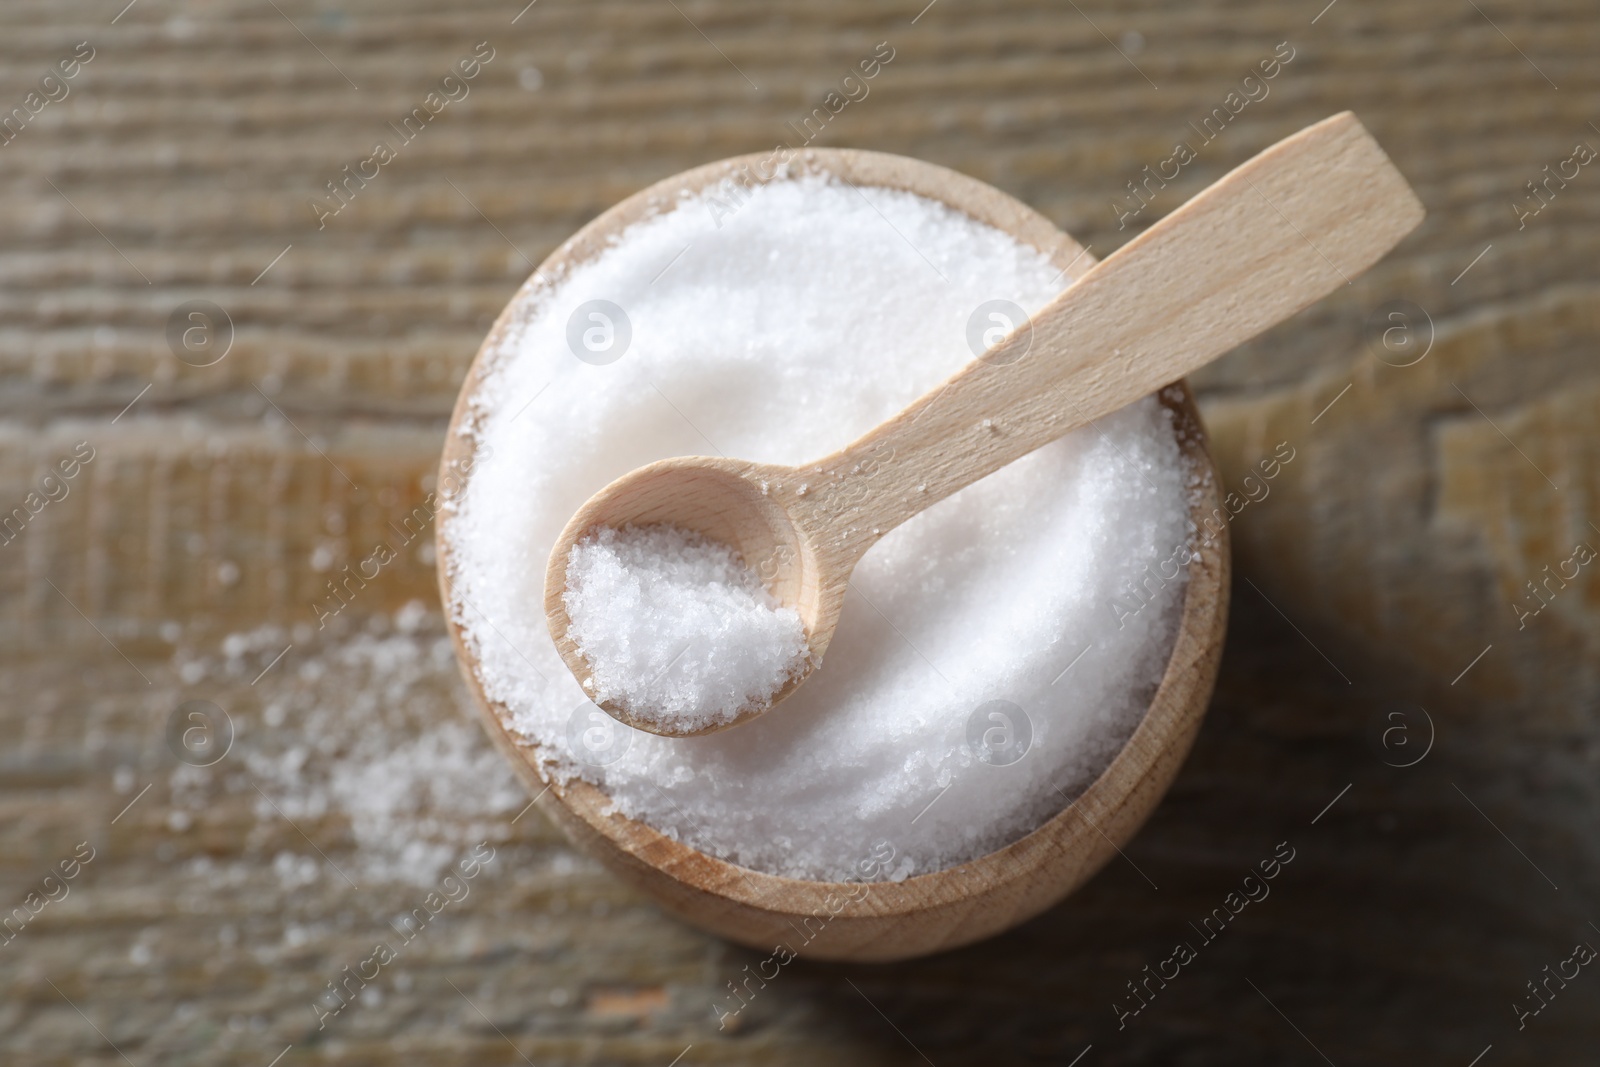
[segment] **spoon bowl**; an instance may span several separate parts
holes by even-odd
[[[671,524],[733,548],[779,602],[799,610],[812,655],[771,699],[775,704],[801,683],[821,658],[838,617],[838,597],[830,601],[819,581],[815,547],[793,519],[801,511],[785,506],[794,473],[791,468],[710,457],[676,457],[656,462],[625,474],[589,499],[565,526],[549,556],[545,584],[545,612],[552,637],[565,663],[592,698],[595,686],[590,665],[569,633],[570,621],[564,599],[571,549],[597,528]],[[725,728],[721,724],[694,730],[670,729],[647,717],[635,715],[625,703],[596,699],[596,705],[630,727],[669,736],[692,736]]]

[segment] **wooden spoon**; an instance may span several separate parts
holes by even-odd
[[[935,503],[1017,459],[1196,370],[1335,289],[1378,260],[1421,221],[1425,209],[1355,115],[1345,112],[1298,132],[1244,163],[1115,253],[956,375],[844,449],[799,468],[714,457],[677,457],[649,464],[616,480],[589,499],[567,524],[550,554],[545,583],[546,621],[563,660],[592,695],[591,668],[571,637],[563,596],[573,544],[597,527],[670,523],[730,545],[761,575],[778,601],[799,609],[811,653],[807,667],[761,706],[746,706],[732,722],[691,732],[643,717],[611,700],[597,703],[629,726],[670,737],[710,732],[750,720],[790,694],[822,660],[836,629],[849,579],[860,557],[887,532]]]

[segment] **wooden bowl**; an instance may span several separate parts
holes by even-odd
[[[740,868],[700,852],[640,822],[610,812],[602,791],[583,780],[548,787],[537,768],[537,745],[519,740],[509,731],[510,710],[486,696],[478,675],[479,666],[450,610],[446,613],[460,665],[490,735],[549,815],[579,847],[652,897],[670,914],[722,937],[765,951],[807,940],[797,954],[816,959],[887,961],[927,954],[989,937],[1042,912],[1088,880],[1133,837],[1158,804],[1192,745],[1211,695],[1223,644],[1230,584],[1226,523],[1209,544],[1196,537],[1178,633],[1163,679],[1136,732],[1095,782],[1072,804],[1023,838],[971,862],[897,882],[836,883],[795,880]],[[815,149],[798,154],[789,173],[828,173],[858,185],[898,187],[944,203],[1016,237],[1080,274],[1095,262],[1084,249],[1040,214],[992,187],[947,169],[904,157],[853,150]],[[554,252],[503,311],[471,367],[454,411],[443,454],[439,485],[463,485],[474,443],[460,428],[487,363],[485,353],[498,343],[520,305],[546,291],[545,278],[561,279],[570,265],[590,259],[627,226],[673,206],[679,196],[757,169],[767,157],[753,154],[703,166],[657,183],[605,212]],[[1223,512],[1201,421],[1185,382],[1162,392],[1162,401],[1176,413],[1179,444],[1186,461],[1206,476],[1191,509],[1196,529]],[[449,513],[441,513],[436,535],[442,602],[452,604]]]

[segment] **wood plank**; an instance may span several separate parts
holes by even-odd
[[[1600,866],[1595,824],[1600,580],[1588,565],[1520,630],[1516,594],[1583,539],[1600,549],[1600,371],[1596,370],[1600,173],[1587,166],[1520,230],[1514,204],[1581,139],[1600,147],[1600,14],[1591,0],[1239,3],[1063,5],[1045,0],[957,0],[899,5],[545,0],[456,4],[224,0],[195,4],[20,0],[0,14],[0,113],[83,39],[97,56],[0,154],[0,510],[19,506],[44,470],[87,440],[97,457],[0,552],[0,914],[86,840],[97,857],[0,952],[0,1049],[20,1063],[146,1063],[304,1064],[671,1063],[1073,1063],[1151,1063],[1421,1062],[1580,1063],[1600,1035],[1596,980],[1585,972],[1519,1031],[1512,1000],[1586,938]],[[432,566],[419,544],[319,632],[312,603],[329,576],[422,499],[469,356],[534,261],[611,203],[685,167],[769,147],[880,40],[897,56],[817,142],[915,155],[993,183],[1048,215],[1102,257],[1254,151],[1332,112],[1355,109],[1430,209],[1424,226],[1357,283],[1227,357],[1195,379],[1231,489],[1283,440],[1297,457],[1231,524],[1238,579],[1218,698],[1177,786],[1127,853],[1064,905],[1000,939],[920,962],[872,969],[794,962],[722,1030],[712,1008],[759,958],[680,927],[570,848],[532,811],[469,717],[434,605]],[[436,886],[433,865],[485,840],[497,857],[358,1000],[319,1031],[311,1001]],[[497,51],[473,85],[321,231],[307,203],[481,39]],[[1121,1030],[1113,1006],[1280,841],[1298,850],[1280,878]],[[1296,58],[1123,230],[1111,205],[1284,40]],[[213,700],[235,724],[234,748],[211,769],[182,765],[165,740],[169,718],[188,699]],[[179,363],[164,336],[174,308],[203,298],[233,317],[235,346],[215,367]],[[1414,367],[1380,363],[1364,338],[1376,313],[1401,298],[1427,310],[1436,344]]]

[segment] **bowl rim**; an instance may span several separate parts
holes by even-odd
[[[957,865],[891,882],[873,882],[871,895],[852,903],[851,917],[876,919],[968,905],[1048,869],[1057,873],[1060,886],[1027,913],[1038,913],[1089,879],[1133,836],[1158,804],[1187,754],[1206,711],[1226,626],[1230,562],[1228,525],[1201,541],[1202,518],[1221,513],[1216,472],[1202,422],[1187,383],[1179,380],[1156,394],[1174,416],[1180,452],[1192,473],[1188,575],[1177,633],[1161,681],[1132,735],[1085,790],[1033,830],[992,852]],[[552,252],[510,298],[474,357],[453,408],[439,467],[438,485],[450,478],[464,493],[470,477],[472,407],[500,342],[511,328],[561,282],[571,265],[590,259],[626,227],[674,207],[681,196],[755,174],[755,196],[765,182],[821,173],[850,183],[910,190],[994,226],[1044,253],[1065,272],[1077,266],[1080,274],[1097,262],[1090,251],[1034,209],[982,181],[923,160],[866,150],[817,148],[794,153],[784,170],[766,179],[761,168],[772,163],[775,153],[754,153],[705,164],[657,181],[606,210]],[[455,512],[441,508],[435,534],[438,582],[445,619],[464,680],[487,731],[544,811],[580,845],[635,881],[654,870],[693,895],[708,894],[732,905],[783,917],[817,915],[864,883],[811,881],[746,869],[702,852],[644,823],[614,812],[605,791],[582,779],[547,781],[539,768],[539,743],[516,736],[508,707],[487,695],[478,677],[478,661],[457,618],[449,528]],[[1066,852],[1078,859],[1062,872]]]

